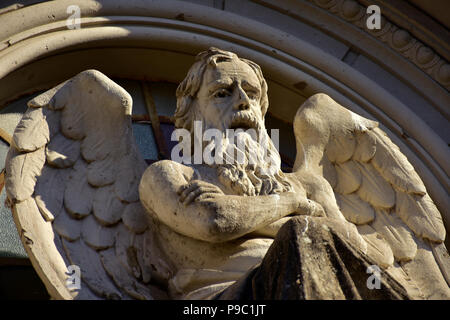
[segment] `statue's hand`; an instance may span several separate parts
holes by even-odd
[[[220,188],[213,184],[200,180],[193,180],[185,185],[181,186],[178,192],[180,197],[179,199],[185,206],[189,204],[193,201],[199,201],[208,199],[212,199],[219,195],[223,195],[224,194]]]
[[[311,216],[322,217],[326,216],[325,212],[322,206],[318,203],[305,197],[303,197],[299,199],[298,207],[295,213],[298,215],[306,215]]]

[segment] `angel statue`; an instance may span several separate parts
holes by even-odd
[[[441,216],[417,173],[399,149],[379,127],[377,122],[366,119],[348,110],[323,93],[312,96],[298,109],[293,122],[297,153],[292,173],[282,173],[280,156],[265,127],[264,119],[268,106],[267,84],[258,65],[231,52],[212,48],[199,54],[176,92],[175,133],[183,136],[181,156],[147,165],[140,154],[134,140],[131,123],[132,99],[126,91],[96,70],[85,71],[28,102],[29,108],[16,128],[6,162],[6,192],[21,239],[35,269],[53,299],[450,299],[450,259],[444,243],[445,230]],[[78,266],[81,283],[76,289],[68,285],[72,266]]]

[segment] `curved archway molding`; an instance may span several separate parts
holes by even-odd
[[[425,119],[410,106],[402,94],[396,95],[378,80],[377,75],[360,69],[348,59],[356,52],[351,43],[362,34],[350,22],[341,28],[351,37],[344,41],[314,28],[318,21],[307,23],[304,30],[316,29],[317,37],[309,38],[289,32],[275,24],[269,25],[245,15],[245,10],[240,14],[218,8],[181,1],[77,1],[81,15],[81,29],[69,30],[66,25],[67,9],[74,1],[63,0],[55,2],[44,2],[0,14],[1,25],[8,27],[0,29],[0,107],[22,95],[48,88],[87,68],[95,68],[111,76],[117,77],[174,82],[181,81],[197,53],[213,45],[233,51],[260,64],[268,81],[271,98],[271,114],[290,123],[298,107],[309,96],[318,92],[324,92],[355,112],[378,121],[415,166],[430,193],[443,215],[448,229],[450,224],[448,196],[450,168],[450,152],[439,128],[433,126],[434,120]],[[446,85],[436,81],[428,74],[390,47],[367,34],[363,39],[366,56],[375,55],[374,62],[384,57],[393,57],[387,62],[377,65],[394,74],[400,83],[425,100],[423,107],[434,114],[445,113],[450,103]],[[323,9],[304,0],[298,7],[308,7],[309,12],[323,20]],[[251,5],[259,6],[265,10],[271,8],[249,1]],[[328,20],[330,26],[337,24],[333,18]],[[287,1],[281,1],[279,9]]]

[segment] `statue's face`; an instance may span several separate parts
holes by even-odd
[[[197,108],[202,114],[209,127],[217,128],[222,131],[226,129],[236,129],[240,128],[246,130],[250,128],[257,129],[261,128],[263,120],[260,103],[259,102],[262,94],[258,78],[252,69],[244,62],[237,59],[230,61],[219,62],[216,67],[212,66],[208,66],[204,74],[203,82],[197,94]]]

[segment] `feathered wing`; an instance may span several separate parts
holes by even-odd
[[[450,298],[450,258],[443,242],[445,238],[445,230],[441,215],[426,190],[425,186],[412,166],[398,148],[378,126],[376,122],[364,118],[341,106],[325,94],[317,94],[308,99],[297,112],[294,122],[294,128],[297,144],[297,156],[294,169],[298,177],[305,176],[304,183],[312,198],[322,204],[329,216],[338,219],[344,217],[346,221],[355,225],[359,233],[367,244],[366,252],[369,257],[405,286],[411,296],[418,298]]]
[[[131,119],[132,100],[128,93],[100,72],[93,70],[83,72],[28,102],[29,108],[16,128],[6,162],[6,191],[21,238],[29,257],[52,297],[58,299],[142,299],[165,298],[165,292],[154,285],[156,280],[162,283],[170,271],[158,257],[158,247],[153,238],[152,227],[139,200],[138,185],[146,164],[138,152],[132,132]],[[81,290],[69,290],[67,284],[69,264],[79,266],[81,274]]]

